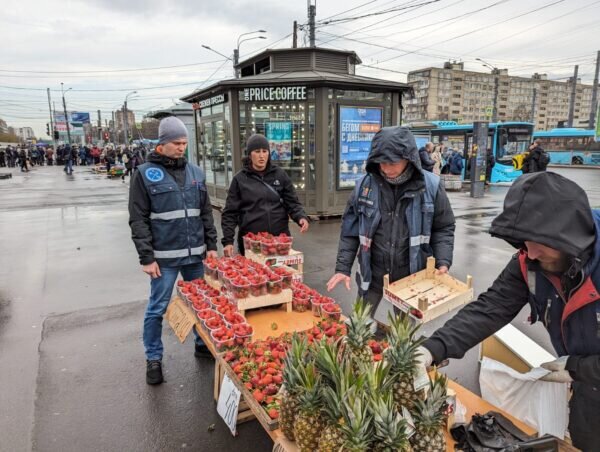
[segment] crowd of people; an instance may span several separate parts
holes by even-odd
[[[109,144],[103,147],[97,146],[61,144],[55,150],[53,146],[21,145],[0,147],[0,167],[15,168],[19,167],[22,172],[28,172],[32,166],[59,166],[64,165],[64,171],[68,174],[73,173],[73,166],[91,166],[101,164],[105,165],[108,172],[114,164],[120,164],[125,166],[125,172],[122,176],[123,182],[126,175],[131,175],[135,169],[145,161],[148,150],[143,146],[116,146]]]

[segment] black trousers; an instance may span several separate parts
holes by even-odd
[[[572,386],[573,388],[573,394],[569,403],[570,410],[569,417],[569,431],[574,446],[580,449],[584,452],[596,452],[600,451],[600,386],[595,387],[589,384],[584,384],[575,382]]]

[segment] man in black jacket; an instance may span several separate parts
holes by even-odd
[[[163,382],[162,367],[163,344],[161,338],[163,316],[168,306],[177,277],[180,272],[185,281],[203,277],[204,271],[202,261],[205,255],[217,257],[217,236],[212,214],[212,208],[205,184],[205,176],[200,168],[187,162],[184,155],[187,144],[187,128],[177,117],[167,117],[159,124],[159,144],[146,163],[140,166],[133,176],[130,189],[129,209],[132,238],[137,250],[142,270],[151,277],[151,291],[145,315],[143,338],[147,358],[146,379],[148,384],[159,384]],[[193,330],[196,335],[195,352],[196,357],[211,357],[210,352]]]
[[[574,445],[585,451],[600,451],[600,435],[597,430],[600,425],[600,290],[600,211],[591,209],[585,192],[573,182],[557,174],[543,172],[521,176],[508,191],[504,204],[504,210],[492,223],[490,233],[521,250],[510,261],[488,290],[466,306],[426,341],[420,350],[424,364],[438,363],[448,358],[462,358],[467,351],[506,325],[528,304],[531,309],[531,322],[543,321],[559,359],[542,365],[549,373],[542,380],[572,384],[569,429]]]
[[[431,153],[433,152],[434,146],[432,142],[429,142],[424,146],[419,149],[419,155],[421,162],[421,166],[423,170],[427,171],[432,172],[435,165],[435,161],[431,157]]]
[[[359,251],[359,293],[372,307],[373,317],[383,295],[383,277],[388,273],[391,283],[425,268],[427,257],[434,255],[438,272],[447,272],[452,263],[455,221],[451,206],[438,176],[423,170],[414,138],[406,127],[386,127],[376,134],[372,142],[366,166],[367,175],[357,184],[349,200],[343,217],[335,273],[326,286],[330,291],[342,281],[350,291],[350,276],[353,263]]]
[[[239,228],[238,237],[238,250],[243,256],[244,252],[242,237],[248,233],[268,232],[274,235],[285,234],[290,235],[289,224],[289,217],[300,226],[302,234],[310,228],[308,219],[294,189],[292,181],[283,169],[271,163],[268,140],[262,134],[255,134],[248,138],[246,145],[246,151],[247,157],[244,161],[243,169],[234,176],[229,189],[225,207],[222,214],[222,227],[224,252],[226,256],[233,254],[233,245],[236,226]]]
[[[524,174],[546,171],[549,160],[548,154],[543,149],[540,144],[540,140],[536,140],[529,146],[528,153],[523,162],[522,170]]]

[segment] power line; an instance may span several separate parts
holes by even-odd
[[[34,73],[57,74],[70,74],[105,73],[132,72],[156,70],[189,67],[220,62],[223,60],[213,60],[210,61],[169,66],[152,67],[142,68],[135,68],[111,70],[83,70],[61,71],[18,70],[0,69],[0,72]]]
[[[487,29],[533,13],[553,6],[557,4],[566,1],[564,0],[556,0],[556,1],[534,9],[503,20],[492,24],[477,28],[472,30],[443,40],[422,48],[420,50],[427,49],[439,44],[446,43],[453,40]],[[414,53],[414,51],[410,51],[387,59],[378,64],[382,64],[398,58],[404,56]]]
[[[549,23],[557,20],[561,20],[565,17],[573,14],[596,4],[600,3],[600,0],[591,3],[582,7],[571,10],[570,12],[564,13],[547,20],[545,20],[541,23],[527,28],[523,30],[519,31],[507,36],[504,36],[500,39],[479,47],[470,51],[471,52],[465,55],[470,55],[472,56],[475,52],[511,38],[518,35],[522,34],[538,27],[545,26]],[[577,28],[580,28],[579,24]],[[561,37],[563,36],[561,33]]]
[[[409,9],[418,8],[434,3],[441,1],[442,0],[430,0],[423,3],[412,5],[399,6],[385,10],[354,17],[343,18],[326,21],[321,22],[321,26],[337,23],[343,23],[375,16],[386,14],[393,12],[401,11]],[[413,3],[412,1],[407,3]]]

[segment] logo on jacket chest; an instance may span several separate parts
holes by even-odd
[[[274,186],[280,186],[281,184],[279,180],[277,178],[273,183]]]
[[[152,182],[159,182],[163,180],[164,178],[164,171],[158,168],[149,168],[145,170],[145,175],[148,180]]]

